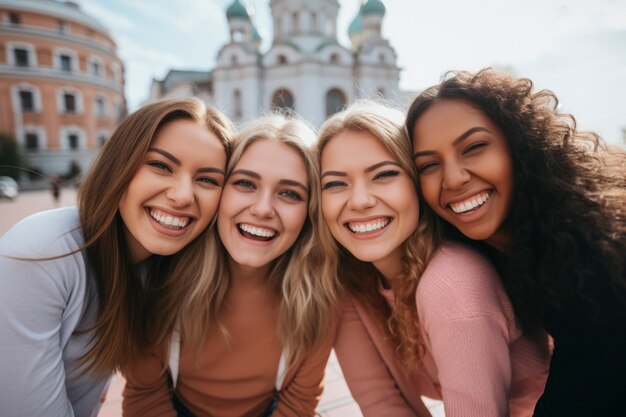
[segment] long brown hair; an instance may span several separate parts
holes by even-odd
[[[425,202],[419,201],[420,215],[418,227],[403,244],[402,273],[391,280],[396,305],[391,309],[378,289],[379,273],[370,263],[360,261],[343,248],[338,249],[324,220],[320,225],[320,235],[324,237],[322,244],[326,251],[325,263],[329,268],[334,265],[341,281],[346,290],[367,307],[374,318],[383,325],[386,333],[406,369],[413,370],[419,366],[424,353],[424,344],[420,334],[420,325],[417,311],[415,293],[420,279],[439,242],[436,226],[437,222],[429,210],[425,210]],[[383,102],[362,100],[353,104],[343,111],[332,116],[321,128],[317,143],[317,153],[319,162],[326,145],[335,137],[343,132],[367,132],[376,138],[389,151],[417,185],[416,169],[412,159],[411,147],[403,127],[404,113]]]
[[[586,280],[597,278],[589,271],[590,263],[581,266],[581,259],[585,259],[604,269],[614,289],[623,296],[626,286],[624,254],[626,250],[626,153],[620,149],[608,147],[596,133],[578,130],[574,116],[559,112],[557,96],[549,90],[535,90],[531,80],[487,68],[476,73],[454,72],[447,74],[442,82],[423,91],[413,102],[408,112],[406,127],[411,138],[418,119],[436,102],[442,100],[462,100],[483,112],[504,132],[513,162],[513,199],[510,212],[503,227],[510,234],[512,246],[506,253],[483,248],[491,252],[498,268],[505,288],[524,329],[528,331],[543,327],[543,313],[546,306],[558,306],[565,297],[570,297],[586,285]],[[447,236],[463,239],[457,230],[448,225]]]
[[[327,339],[335,327],[337,316],[337,283],[334,271],[320,269],[324,255],[318,243],[316,222],[319,217],[319,172],[312,149],[306,144],[313,142],[315,135],[311,128],[293,115],[288,117],[278,113],[251,122],[243,128],[234,141],[232,155],[229,161],[226,176],[230,175],[248,147],[258,140],[278,141],[292,148],[303,158],[308,174],[309,197],[308,202],[308,216],[296,241],[289,250],[274,261],[267,281],[279,301],[278,335],[284,347],[290,365],[303,358],[313,347]],[[227,337],[228,330],[220,325],[217,318],[222,307],[230,282],[227,253],[216,232],[214,238],[219,250],[205,254],[203,277],[184,304],[181,318],[182,336],[187,344],[197,352],[204,342],[209,324],[216,323]]]
[[[171,256],[153,256],[149,262],[148,280],[143,284],[131,259],[127,243],[124,236],[124,225],[118,210],[119,203],[130,182],[140,167],[151,143],[162,126],[176,119],[189,119],[210,130],[223,143],[225,152],[229,153],[229,143],[234,131],[230,122],[220,113],[195,99],[165,100],[146,105],[138,110],[123,121],[102,150],[78,192],[78,209],[89,263],[94,268],[98,299],[98,315],[94,325],[95,335],[88,351],[82,359],[83,371],[89,370],[96,374],[108,374],[117,369],[123,368],[136,359],[143,350],[153,343],[161,343],[168,338],[180,308],[174,305],[166,310],[153,309],[154,297],[147,296],[153,288],[166,286],[170,279],[176,280],[176,288],[185,288],[198,277],[191,266],[193,259],[201,259],[210,241],[210,231],[203,233],[179,253]]]

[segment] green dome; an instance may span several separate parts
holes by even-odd
[[[249,19],[248,13],[246,9],[239,0],[235,0],[234,3],[229,6],[226,12],[227,19],[236,18]]]
[[[384,15],[386,11],[386,9],[382,1],[378,0],[369,0],[363,5],[362,10],[363,15],[367,14],[377,14]]]
[[[362,33],[363,29],[361,10],[359,10],[359,12],[355,17],[349,26],[348,31],[348,35],[351,36],[357,34]]]

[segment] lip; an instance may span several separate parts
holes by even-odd
[[[178,229],[174,229],[168,228],[162,225],[158,222],[151,216],[149,212],[150,208],[146,208],[145,213],[150,223],[157,232],[164,235],[171,237],[179,237],[185,235],[190,229],[190,225],[196,220],[191,216],[189,223],[185,227]],[[184,215],[179,217],[185,217]]]
[[[376,238],[385,233],[393,222],[395,217],[383,215],[376,215],[363,218],[353,219],[349,219],[342,224],[347,231],[348,235],[354,239],[359,240],[367,240]],[[386,226],[380,229],[373,231],[369,232],[357,233],[353,232],[349,227],[349,223],[365,223],[370,222],[374,220],[378,220],[381,219],[388,219],[388,222]]]
[[[449,205],[446,205],[445,209],[455,218],[454,219],[461,223],[470,223],[474,222],[478,220],[483,216],[490,206],[495,196],[495,191],[494,193],[492,189],[490,197],[485,203],[479,206],[471,212],[463,214],[463,213],[458,214],[453,211]],[[472,194],[468,196],[470,197],[476,194]],[[462,201],[465,199],[460,199],[458,201]]]
[[[269,246],[274,243],[281,233],[275,228],[264,225],[260,225],[255,223],[245,221],[241,221],[234,224],[235,229],[236,233],[244,242],[257,246],[265,247]],[[275,235],[269,240],[258,240],[250,238],[245,235],[241,233],[240,224],[243,224],[251,226],[262,229],[271,230],[275,232]]]
[[[168,209],[158,206],[150,206],[146,208],[149,209],[155,209],[166,213],[176,217],[189,217],[191,222],[197,218],[193,214],[185,212],[174,211],[170,209]]]

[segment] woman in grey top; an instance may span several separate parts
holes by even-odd
[[[0,239],[0,414],[14,416],[96,416],[111,372],[127,367],[147,348],[163,343],[170,335],[186,295],[202,282],[202,264],[205,253],[212,250],[211,227],[224,183],[224,172],[233,130],[229,121],[214,109],[205,107],[199,100],[164,100],[144,106],[122,122],[102,151],[78,194],[78,207],[54,210],[33,215],[17,224]]]

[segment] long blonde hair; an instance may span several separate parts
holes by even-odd
[[[278,334],[287,354],[289,364],[293,364],[304,356],[318,343],[327,338],[336,323],[337,305],[337,287],[335,270],[321,269],[324,254],[317,242],[317,224],[319,217],[319,170],[313,150],[306,144],[314,142],[314,132],[301,119],[275,114],[254,121],[244,127],[233,143],[233,150],[226,173],[227,179],[249,146],[257,140],[277,141],[291,147],[301,155],[307,169],[309,186],[308,216],[296,241],[288,251],[273,262],[268,281],[280,301],[278,328]],[[192,294],[182,311],[181,321],[182,337],[197,353],[206,336],[208,325],[212,323],[220,324],[217,318],[224,301],[230,282],[226,250],[219,240],[219,235],[214,235],[220,249],[212,260],[204,263],[203,281]],[[226,335],[227,329],[221,328]]]
[[[395,306],[391,310],[378,290],[378,281],[380,274],[370,263],[359,261],[344,248],[338,248],[334,241],[329,242],[330,231],[326,223],[320,222],[320,235],[325,237],[320,241],[326,252],[325,261],[328,267],[335,266],[339,279],[348,292],[367,307],[376,320],[383,325],[385,331],[406,369],[412,370],[417,368],[423,356],[424,346],[420,334],[420,328],[415,299],[415,292],[421,276],[433,254],[439,240],[431,210],[425,210],[425,203],[419,199],[420,219],[416,229],[403,244],[402,273],[390,281],[395,297]],[[381,101],[361,100],[329,118],[321,127],[316,146],[319,165],[325,147],[333,138],[343,132],[365,132],[375,137],[395,158],[403,170],[408,173],[418,188],[416,167],[413,162],[411,145],[403,127],[404,121],[404,113]]]
[[[195,99],[165,100],[146,105],[125,119],[116,130],[97,158],[78,193],[78,209],[89,262],[94,269],[98,298],[98,314],[94,325],[95,335],[91,347],[82,359],[83,372],[89,370],[97,374],[108,374],[133,362],[152,343],[161,343],[168,338],[180,308],[177,304],[181,300],[170,296],[165,301],[153,296],[163,287],[184,288],[192,285],[198,279],[197,268],[198,261],[211,247],[211,227],[174,256],[153,256],[149,262],[148,281],[143,285],[131,260],[127,243],[124,236],[124,224],[118,209],[119,203],[130,182],[140,167],[150,144],[162,126],[174,120],[189,119],[207,128],[222,142],[227,156],[234,130],[229,120],[216,110]],[[154,308],[157,303],[166,303],[168,309]]]

